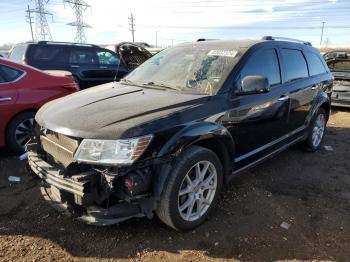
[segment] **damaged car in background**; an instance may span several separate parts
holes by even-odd
[[[324,54],[324,57],[328,66],[332,73],[334,77],[334,81],[332,97],[332,106],[350,107],[350,51],[333,51]]]
[[[203,223],[218,202],[221,189],[238,173],[280,152],[295,143],[301,143],[306,150],[315,151],[321,146],[330,110],[329,93],[332,87],[332,76],[319,52],[307,43],[296,40],[285,41],[270,37],[255,41],[206,41],[182,44],[164,50],[147,60],[119,82],[105,84],[48,103],[42,107],[36,116],[37,125],[36,134],[27,145],[29,171],[43,181],[41,192],[52,205],[69,213],[79,220],[95,225],[110,225],[135,217],[153,217],[155,213],[165,223],[176,230],[189,230]]]
[[[115,46],[115,51],[121,58],[123,62],[130,71],[134,70],[137,67],[152,56],[152,55],[148,50],[141,46],[134,43],[126,42],[122,42]]]

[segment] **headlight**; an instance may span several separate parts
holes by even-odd
[[[152,139],[152,135],[135,138],[119,140],[106,140],[88,139],[84,139],[80,145],[75,155],[75,159],[77,162],[81,162],[101,164],[108,164],[115,165],[119,164],[123,165],[131,164],[140,157],[147,147]]]

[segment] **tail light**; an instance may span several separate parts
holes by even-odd
[[[74,80],[74,82],[68,84],[64,84],[62,87],[67,90],[70,91],[79,91],[80,89],[78,83],[77,84]]]

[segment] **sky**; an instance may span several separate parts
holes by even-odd
[[[350,47],[350,0],[214,0],[84,0],[90,7],[83,12],[83,21],[92,27],[84,29],[88,43],[99,44],[114,44],[124,41],[132,41],[128,17],[132,12],[135,19],[135,41],[146,42],[155,46],[157,37],[157,44],[161,47],[188,41],[194,41],[199,38],[218,39],[259,39],[264,35],[280,36],[300,39],[311,42],[315,46],[319,46],[322,28],[322,22],[325,22],[322,46],[335,47]],[[31,40],[30,27],[25,17],[27,5],[31,8],[35,7],[35,0],[0,0],[0,44],[21,42]],[[75,21],[74,11],[68,3],[64,4],[62,0],[49,0],[45,8],[52,16],[48,15],[47,19],[53,39],[57,41],[74,41],[76,28],[66,24]]]

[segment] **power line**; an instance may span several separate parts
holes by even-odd
[[[34,0],[35,2],[35,8],[33,9],[29,9],[31,13],[35,13],[35,40],[52,40],[52,36],[50,30],[46,17],[46,15],[48,15],[52,16],[52,14],[45,9],[45,5],[50,1],[48,0]]]
[[[69,23],[66,25],[75,26],[76,28],[75,42],[82,43],[86,43],[86,36],[84,30],[84,28],[91,28],[91,26],[87,24],[83,21],[83,13],[87,8],[91,8],[92,7],[82,0],[64,0],[64,3],[66,3],[70,4],[72,8],[75,12],[76,20],[77,21]]]
[[[130,30],[132,34],[132,42],[134,42],[134,37],[135,29],[134,30],[135,25],[134,23],[135,17],[134,19],[132,12],[130,17],[127,18],[130,20],[129,24],[130,26]]]
[[[189,29],[210,30],[227,30],[246,29],[251,30],[249,29],[256,30],[274,29],[279,30],[289,30],[293,29],[297,30],[310,29],[319,29],[322,27],[320,26],[263,26],[265,27],[259,26],[261,27],[255,26],[226,26],[208,27],[204,26],[200,27],[190,26],[165,25],[164,26],[154,25],[146,25],[144,26],[140,26],[138,27],[151,28],[157,28],[178,29]],[[328,29],[350,29],[350,26],[327,26]]]

